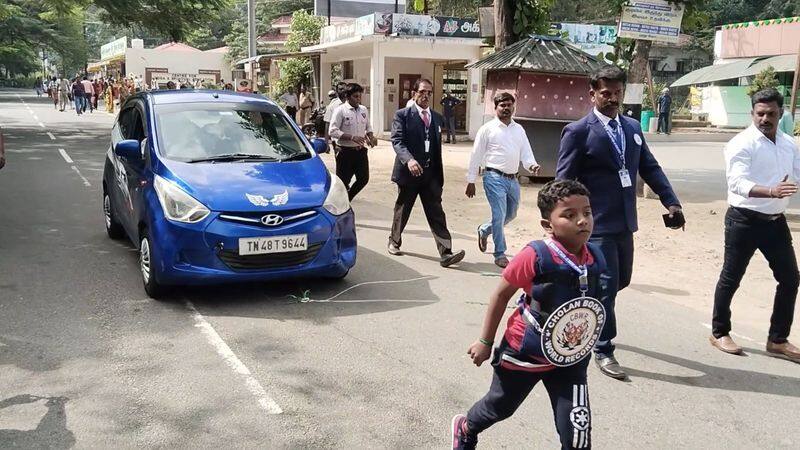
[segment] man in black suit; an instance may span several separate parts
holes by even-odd
[[[608,296],[606,300],[607,319],[595,348],[597,364],[603,374],[618,379],[626,379],[626,374],[615,358],[613,340],[616,335],[615,299],[617,292],[630,284],[633,266],[633,234],[638,228],[636,204],[636,182],[638,174],[656,192],[671,218],[682,213],[680,203],[667,178],[644,139],[640,125],[636,120],[619,114],[619,107],[623,97],[626,78],[626,73],[616,66],[605,66],[592,73],[590,80],[590,96],[595,106],[587,116],[566,126],[562,133],[556,172],[556,179],[576,179],[588,187],[595,226],[590,240],[601,248],[608,266]]]
[[[402,234],[417,198],[420,197],[429,226],[434,236],[440,256],[440,266],[445,267],[461,262],[465,254],[464,250],[453,253],[451,235],[447,228],[445,214],[441,205],[444,179],[441,146],[441,131],[442,117],[429,107],[433,84],[427,79],[420,79],[414,83],[415,101],[413,105],[397,111],[393,120],[391,138],[396,157],[392,174],[392,181],[398,185],[398,195],[395,205],[391,234],[389,238],[388,252],[393,255],[401,255]]]

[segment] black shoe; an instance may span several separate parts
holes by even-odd
[[[603,374],[612,378],[620,380],[624,380],[627,376],[626,374],[617,361],[614,356],[601,358],[597,357],[595,361],[598,367]]]
[[[465,251],[461,250],[456,253],[448,253],[442,256],[439,264],[443,267],[448,267],[459,262],[463,259],[465,255]]]
[[[477,235],[478,241],[478,246],[479,250],[483,253],[486,251],[488,242],[488,236],[483,236],[480,230],[480,227],[478,227]]]
[[[449,139],[445,141],[445,143],[450,144],[451,142]]]
[[[402,255],[402,252],[398,246],[391,242],[389,242],[388,247],[388,252],[389,254],[394,256],[398,256]]]

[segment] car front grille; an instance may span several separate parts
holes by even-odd
[[[304,219],[308,219],[314,217],[318,214],[316,210],[310,209],[311,210],[293,210],[277,212],[224,212],[219,215],[220,219],[226,221],[246,224],[255,226],[270,227],[279,226],[296,222]],[[277,225],[266,225],[262,223],[261,218],[268,215],[276,215],[281,217],[281,222]]]
[[[223,250],[218,253],[221,260],[233,270],[253,270],[276,269],[289,268],[306,264],[314,259],[322,247],[322,243],[310,244],[307,250],[283,253],[278,253],[255,255],[239,255],[238,250]]]

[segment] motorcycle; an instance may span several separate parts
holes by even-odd
[[[326,108],[325,106],[320,106],[312,111],[307,123],[301,125],[301,129],[304,134],[310,141],[318,136],[325,136],[325,127],[324,116]]]

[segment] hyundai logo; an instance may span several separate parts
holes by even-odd
[[[283,223],[285,219],[281,216],[276,214],[270,214],[262,217],[261,222],[266,226],[277,226]]]

